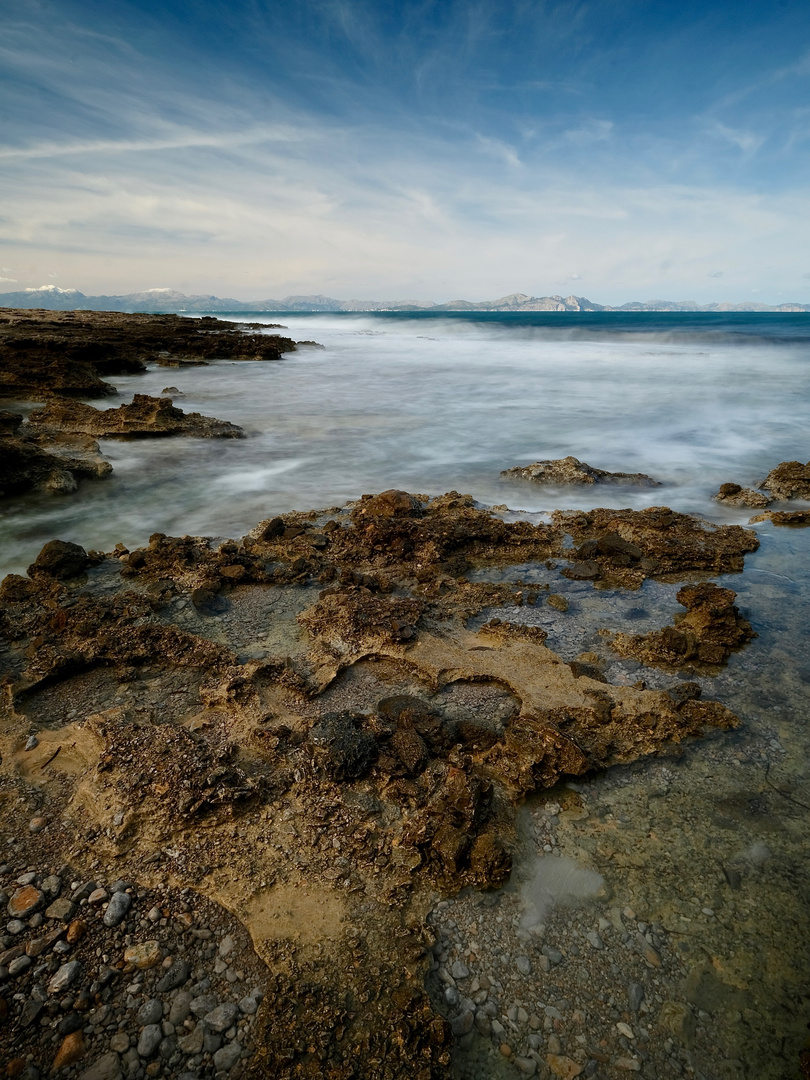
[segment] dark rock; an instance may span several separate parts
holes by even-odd
[[[541,460],[524,467],[514,467],[501,472],[501,477],[526,480],[539,484],[554,485],[591,485],[599,483],[605,483],[649,487],[659,487],[661,483],[644,474],[638,473],[609,472],[592,467],[572,456],[561,459]]]
[[[85,550],[77,544],[68,541],[54,540],[47,543],[42,549],[34,562],[28,569],[29,576],[33,578],[39,576],[46,576],[64,580],[83,574],[90,564],[90,560]]]
[[[309,738],[314,745],[323,748],[327,753],[327,769],[335,779],[356,779],[367,774],[377,759],[379,751],[377,742],[373,735],[363,730],[360,726],[364,717],[349,713],[328,713],[310,730]]]
[[[178,988],[185,984],[189,977],[190,971],[188,963],[184,960],[180,959],[174,961],[171,966],[157,983],[156,990],[159,993],[165,993]]]

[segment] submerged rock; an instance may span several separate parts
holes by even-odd
[[[749,622],[742,617],[734,603],[736,593],[708,582],[697,585],[686,586],[678,592],[677,599],[688,611],[676,617],[675,625],[643,635],[616,634],[612,641],[613,648],[623,656],[636,658],[646,663],[671,668],[699,665],[716,665],[724,663],[730,654],[756,636]]]
[[[619,484],[631,486],[654,487],[661,486],[660,482],[643,473],[610,472],[593,467],[572,456],[561,459],[541,460],[524,467],[514,467],[500,472],[502,478],[527,480],[537,484],[554,485],[570,485]]]

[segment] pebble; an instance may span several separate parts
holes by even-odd
[[[28,919],[14,918],[0,928],[0,977],[18,992],[0,998],[0,1031],[13,1030],[19,1063],[8,1073],[6,1057],[0,1071],[11,1080],[44,1080],[50,1071],[77,1080],[173,1080],[184,1073],[196,1080],[222,1080],[249,1052],[251,1031],[262,994],[257,983],[246,994],[244,980],[265,972],[249,945],[244,953],[238,926],[232,933],[223,928],[233,918],[207,900],[194,900],[214,916],[205,938],[191,934],[191,927],[201,922],[174,890],[170,901],[126,882],[71,881],[71,875],[27,868],[10,881],[11,868],[6,865],[0,880],[0,902],[6,907],[14,898],[15,910],[28,909]],[[211,939],[215,933],[230,962],[218,976],[213,969],[220,950]],[[152,909],[171,909],[171,914],[150,922],[145,915]],[[138,941],[137,927],[149,927],[149,941]],[[73,953],[74,959],[56,959],[63,949]],[[130,911],[136,916],[131,924],[121,925]],[[70,920],[81,903],[83,918]],[[101,896],[111,898],[105,910]],[[95,892],[99,903],[87,902]]]
[[[238,1042],[234,1041],[214,1052],[213,1061],[216,1070],[229,1071],[236,1065],[241,1055],[242,1047]]]
[[[81,975],[83,971],[82,964],[78,961],[70,961],[60,967],[48,984],[48,992],[52,995],[56,995],[62,992],[74,983]]]
[[[132,902],[132,898],[128,893],[121,891],[115,891],[111,897],[103,917],[104,925],[108,927],[115,927],[121,923],[130,909]]]
[[[80,1074],[79,1080],[117,1080],[121,1077],[120,1062],[118,1054],[114,1052],[110,1052],[101,1056],[90,1067]]]
[[[222,1003],[204,1016],[204,1022],[211,1031],[215,1033],[221,1033],[225,1031],[229,1028],[238,1015],[238,1006],[232,1003]]]
[[[39,745],[39,741],[36,735],[30,735],[26,741],[24,748],[25,751],[30,751],[34,749]]]
[[[126,948],[124,958],[125,963],[134,965],[138,970],[145,970],[155,966],[163,959],[160,944],[155,940],[149,940]],[[127,894],[114,894],[118,896]]]
[[[160,1025],[156,1023],[145,1025],[141,1031],[137,1046],[137,1051],[140,1057],[149,1058],[155,1054],[162,1039],[163,1035]]]

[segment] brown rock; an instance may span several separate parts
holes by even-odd
[[[30,957],[35,958],[45,952],[66,934],[62,928],[58,928],[38,938],[33,939],[28,942],[25,948],[26,954]]]
[[[563,486],[576,485],[591,485],[599,483],[620,484],[634,486],[657,487],[662,485],[646,474],[638,473],[609,472],[592,467],[572,456],[561,459],[541,460],[524,467],[513,467],[500,473],[502,478],[527,480],[538,484]]]
[[[770,493],[773,498],[783,500],[798,498],[803,499],[810,499],[810,462],[803,464],[798,461],[781,462],[767,476],[761,487]]]
[[[395,518],[419,516],[422,511],[422,506],[419,500],[405,491],[390,489],[377,495],[364,495],[361,500],[354,508],[352,516],[356,520],[368,517]]]
[[[66,935],[66,939],[69,944],[75,944],[84,936],[87,931],[87,923],[82,919],[75,919],[69,924]]]
[[[65,580],[83,574],[90,564],[90,560],[85,550],[77,544],[68,541],[52,540],[43,547],[34,562],[28,569],[29,576],[34,577],[42,576]]]
[[[584,1066],[575,1061],[567,1056],[554,1054],[546,1054],[546,1061],[549,1068],[554,1075],[562,1080],[572,1080],[582,1073]]]
[[[51,1068],[52,1074],[80,1060],[86,1049],[82,1031],[80,1030],[67,1035],[63,1041],[53,1061]]]
[[[714,497],[716,501],[740,507],[760,508],[768,506],[772,500],[762,492],[742,487],[734,483],[724,483],[720,488],[718,492]]]
[[[185,435],[210,438],[244,438],[244,431],[235,425],[196,413],[186,413],[172,405],[171,399],[135,394],[132,402],[114,409],[98,410],[92,406],[73,401],[52,401],[45,408],[34,411],[28,418],[28,423],[33,430],[88,435],[98,438]]]
[[[751,518],[749,524],[757,523],[767,520],[778,526],[806,527],[810,522],[810,511],[806,510],[796,510],[794,511],[767,511]]]
[[[43,907],[46,899],[44,894],[31,885],[27,885],[16,890],[9,901],[7,910],[10,917],[22,919],[32,915]]]

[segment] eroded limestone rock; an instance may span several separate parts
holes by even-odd
[[[35,411],[28,417],[28,425],[36,431],[91,435],[100,438],[184,435],[208,438],[243,438],[245,432],[236,425],[196,413],[186,413],[174,406],[170,398],[158,398],[136,393],[132,402],[113,409],[101,410],[80,402],[60,400],[51,402],[45,407]]]
[[[756,636],[749,622],[741,616],[734,602],[736,595],[732,590],[721,588],[709,582],[683,587],[677,594],[678,600],[688,611],[675,618],[675,625],[643,635],[616,634],[611,644],[622,655],[639,659],[646,663],[671,668],[699,665],[716,665],[724,663],[730,654]]]
[[[566,486],[571,485],[615,484],[632,486],[653,487],[661,486],[660,482],[643,473],[610,472],[592,467],[573,456],[568,456],[562,459],[541,460],[523,467],[514,467],[503,471],[499,474],[504,478],[527,480],[537,484]]]

